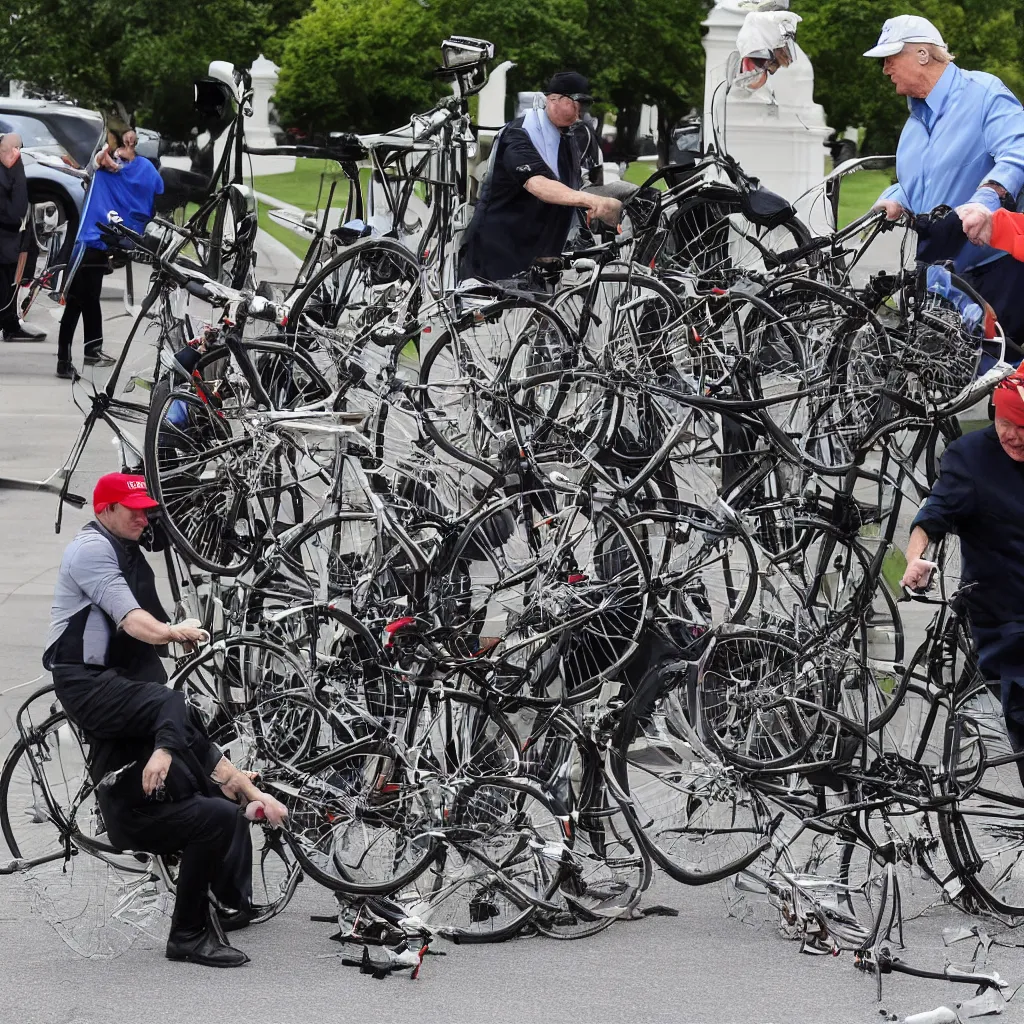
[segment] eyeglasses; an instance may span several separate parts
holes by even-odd
[[[586,94],[548,94],[560,98],[567,99],[581,106],[592,102],[592,97]]]

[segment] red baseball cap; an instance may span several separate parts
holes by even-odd
[[[1008,420],[1018,426],[1024,427],[1024,361],[1014,374],[1000,382],[996,387],[992,396],[996,417]]]
[[[159,503],[147,494],[145,476],[116,473],[111,473],[105,475],[98,480],[94,490],[93,501],[95,512],[100,513],[113,504],[119,504],[131,509],[147,509],[159,507]]]

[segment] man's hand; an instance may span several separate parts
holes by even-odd
[[[586,193],[590,201],[587,207],[587,218],[589,223],[591,219],[597,219],[611,227],[617,226],[621,218],[622,204],[618,199]]]
[[[890,199],[884,199],[879,201],[871,208],[874,210],[884,210],[886,219],[890,221],[895,221],[899,219],[904,215],[905,211],[901,204],[894,200]]]
[[[101,150],[96,154],[95,163],[97,169],[101,169],[117,173],[120,169],[109,152],[109,144],[105,144]]]
[[[281,828],[288,815],[288,811],[285,805],[273,797],[265,793],[260,792],[255,800],[250,802],[246,809],[246,817],[250,817],[250,812],[255,810],[254,806],[262,808],[264,820],[271,826],[275,828]],[[259,820],[254,818],[251,820]]]
[[[163,786],[172,762],[172,754],[164,748],[156,748],[144,768],[142,778],[143,791],[148,797]]]
[[[993,220],[993,212],[986,207],[977,203],[969,203],[956,208],[956,212],[961,219],[963,230],[969,241],[976,245],[987,245],[991,243]]]
[[[210,634],[205,630],[193,625],[189,621],[178,624],[168,626],[169,642],[186,644],[191,645],[199,643],[205,644],[210,642]]]
[[[901,581],[902,586],[912,590],[923,590],[927,589],[931,576],[937,565],[936,563],[922,558],[915,558],[909,562],[906,570]]]

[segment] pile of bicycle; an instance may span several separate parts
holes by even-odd
[[[955,597],[959,567],[954,543],[943,554],[942,590],[923,644],[907,648],[897,546],[960,421],[1010,369],[984,301],[940,263],[854,284],[856,264],[885,223],[876,214],[814,239],[785,204],[765,214],[764,193],[727,157],[660,173],[626,204],[622,234],[578,238],[563,258],[539,262],[520,288],[455,285],[460,153],[470,129],[464,94],[392,136],[344,140],[343,168],[370,152],[394,216],[392,237],[367,237],[356,170],[340,227],[313,224],[309,255],[291,292],[252,291],[252,237],[212,235],[209,209],[182,223],[155,221],[145,236],[107,224],[150,283],[122,358],[92,404],[62,481],[62,502],[95,423],[113,430],[128,470],[141,464],[161,508],[157,527],[179,618],[199,618],[213,642],[178,659],[172,681],[200,711],[215,742],[289,806],[288,828],[264,833],[253,868],[266,917],[284,908],[303,875],[337,895],[342,937],[400,947],[380,969],[414,966],[431,940],[496,941],[527,933],[578,939],[638,914],[656,871],[688,885],[719,883],[738,917],[770,915],[809,952],[853,951],[860,966],[881,974],[906,968],[890,951],[909,904],[946,902],[1017,925],[1024,916],[1024,792],[994,698],[976,673]],[[87,752],[46,690],[21,707],[18,742],[0,777],[0,827],[20,872],[85,861],[140,874],[103,913],[129,914],[129,893],[174,869],[108,848],[85,769]],[[157,355],[116,394],[139,333],[153,329]],[[427,182],[431,218],[411,237],[402,211]],[[139,442],[124,424],[145,425]]]

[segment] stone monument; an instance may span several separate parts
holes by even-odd
[[[277,143],[270,126],[270,108],[280,69],[272,62],[260,54],[250,68],[253,92],[252,103],[252,116],[245,120],[246,144],[255,148],[275,148]],[[282,155],[278,156],[252,156],[253,175],[260,175],[292,172],[295,168],[295,160],[293,156]]]
[[[718,0],[703,24],[708,30],[703,42],[706,54],[704,116],[704,147],[715,145],[715,124],[721,148],[733,156],[747,173],[760,179],[764,186],[795,202],[824,178],[827,151],[824,145],[831,132],[825,121],[823,108],[813,101],[814,72],[808,57],[795,43],[795,61],[768,78],[766,85],[754,90],[730,87],[730,74],[737,70],[736,40],[748,14],[758,6],[738,0]],[[809,202],[796,203],[803,217],[810,216]],[[761,4],[760,9],[787,7],[789,3]],[[813,220],[820,223],[823,211],[817,209]]]

